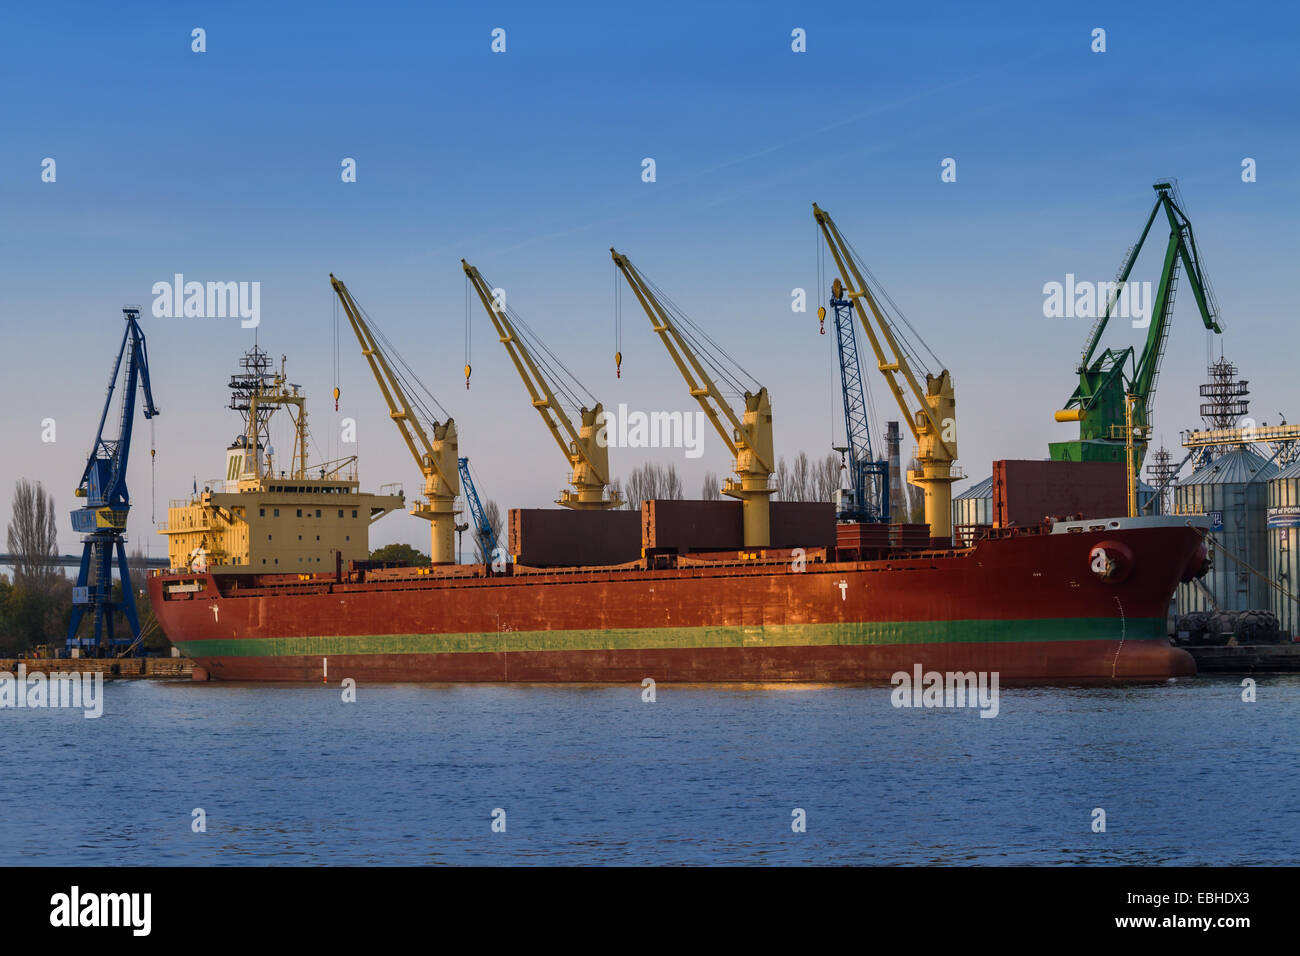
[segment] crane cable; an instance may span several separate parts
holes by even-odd
[[[156,454],[155,423],[152,417],[150,420],[151,483],[151,522],[156,529],[157,525],[156,518]]]
[[[1296,604],[1300,604],[1300,597],[1287,590],[1280,584],[1267,577],[1235,554],[1221,542],[1208,532],[1203,532],[1189,521],[1189,526],[1210,544],[1221,550],[1229,557],[1249,572],[1257,577],[1266,584]]]
[[[471,362],[471,322],[470,281],[467,273],[464,278],[464,371],[466,382],[466,390],[470,388],[470,377],[472,369]]]
[[[546,383],[553,386],[558,391],[572,411],[576,412],[583,407],[592,408],[598,403],[597,399],[515,310],[507,303],[497,311],[503,314],[519,335],[521,343],[535,363],[546,375]],[[479,278],[490,291],[496,289],[480,270]],[[586,406],[577,392],[584,393],[590,404]],[[496,309],[495,301],[492,308]]]
[[[702,358],[716,376],[724,380],[737,398],[748,390],[755,393],[762,387],[757,379],[742,366],[696,323],[661,289],[642,273],[640,277],[656,298],[678,323],[677,331],[696,355]],[[749,384],[753,388],[747,389],[744,384]],[[741,381],[742,376],[748,383]]]
[[[444,420],[451,418],[449,414],[410,366],[399,351],[395,349],[382,330],[360,303],[352,296],[352,300],[368,326],[375,341],[380,347],[394,378],[401,386],[408,399],[423,419],[425,424],[431,426],[439,421],[432,412],[426,403],[426,399],[441,412]]]
[[[859,365],[865,408],[867,441],[872,458],[876,458],[883,448],[885,435],[878,433],[878,415],[870,382],[870,376],[861,377],[861,369]],[[835,445],[836,392],[843,389],[842,373],[838,359],[838,329],[836,347],[832,354],[831,422],[831,445]],[[825,237],[819,225],[814,222],[818,291],[818,296],[826,294],[824,282],[826,247]],[[857,329],[850,322],[850,332],[854,337],[854,348],[857,353]],[[862,264],[854,249],[850,248],[859,268],[871,275]],[[818,312],[821,323],[821,334],[825,334],[824,313]],[[845,445],[850,444],[847,420],[845,424]],[[879,283],[871,276],[873,284],[880,289]],[[881,289],[887,300],[888,295]]]
[[[614,321],[616,378],[621,378],[621,369],[622,355],[621,351],[622,331],[622,302],[619,269],[617,263],[611,264],[614,286]]]
[[[897,322],[901,322],[916,340],[916,344],[927,353],[939,369],[944,366],[892,298],[882,284],[865,264],[857,251],[848,240],[844,239],[844,243],[857,266],[871,283],[874,291],[889,307],[885,316],[891,329],[897,330]],[[907,336],[900,335],[895,338],[908,359],[928,373],[930,369],[921,359],[915,346]]]
[[[815,294],[818,302],[818,314],[821,335],[825,335],[825,313],[821,311],[820,301],[823,294],[825,267],[825,242],[819,225],[814,221],[813,225],[814,235],[816,278]],[[836,355],[831,353],[832,364],[831,387],[829,393],[830,404],[829,408],[830,440],[831,447],[835,448],[836,390],[839,386],[836,370]]]

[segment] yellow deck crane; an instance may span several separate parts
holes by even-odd
[[[920,365],[917,349],[901,338],[898,322],[911,327],[879,286],[873,291],[863,274],[871,275],[841,235],[830,216],[813,203],[814,216],[841,274],[832,293],[835,299],[843,297],[858,304],[857,313],[886,381],[917,443],[917,459],[921,467],[907,472],[907,481],[924,491],[924,512],[932,538],[952,542],[951,484],[962,476],[952,468],[957,456],[954,386],[947,368],[933,375],[927,371],[924,391],[912,369],[912,363]],[[897,317],[885,314],[880,302],[882,294]],[[843,288],[843,281],[850,282],[850,288]]]
[[[767,389],[757,383],[652,284],[647,281],[625,256],[611,248],[611,255],[686,382],[688,389],[735,457],[734,470],[738,479],[728,477],[721,492],[742,502],[745,547],[767,547],[770,543],[770,497],[774,490],[769,483],[773,472],[774,450],[771,407]],[[703,352],[716,375],[726,377],[737,393],[743,391],[745,410],[739,417],[701,363],[696,352]],[[723,360],[752,383],[753,388],[745,390]]]
[[[424,500],[417,499],[410,513],[431,522],[431,559],[434,564],[457,562],[454,544],[455,501],[460,492],[458,465],[458,441],[454,420],[440,408],[446,419],[440,423],[417,393],[415,404],[407,397],[417,387],[437,406],[436,401],[382,335],[374,330],[344,284],[330,273],[331,284],[354,331],[389,409],[389,413],[424,476]],[[400,370],[395,370],[381,345],[381,340],[399,364]]]
[[[615,509],[622,506],[623,500],[617,491],[609,488],[608,447],[597,440],[605,421],[603,407],[560,362],[520,318],[500,302],[478,269],[462,259],[463,269],[493,323],[499,338],[514,364],[537,410],[572,468],[570,483],[574,490],[563,490],[557,504],[577,510]],[[579,412],[582,427],[576,429],[555,393],[557,389]],[[582,404],[575,388],[585,393],[592,406]],[[527,345],[531,340],[537,353]]]

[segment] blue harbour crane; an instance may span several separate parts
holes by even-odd
[[[840,280],[836,279],[832,286],[832,296],[829,302],[833,312],[840,371],[846,438],[846,446],[840,451],[847,454],[852,497],[841,496],[837,513],[837,520],[869,523],[888,523],[890,518],[888,461],[875,459],[871,443],[867,402],[859,358],[853,318],[854,301],[846,297]],[[825,320],[825,310],[823,306],[819,310],[819,319]]]
[[[482,552],[489,565],[498,545],[497,538],[480,499],[475,485],[470,474],[468,458],[458,457],[458,468],[462,487],[471,515],[474,531]]]
[[[86,499],[81,508],[71,513],[73,530],[83,536],[83,552],[73,598],[73,609],[66,642],[67,652],[77,651],[92,656],[113,656],[136,646],[141,632],[125,546],[124,534],[131,505],[126,480],[138,386],[144,389],[143,415],[150,420],[159,413],[152,396],[146,345],[137,306],[122,308],[126,326],[112,370],[96,436],[75,496]],[[122,372],[122,393],[117,437],[113,440],[104,434],[120,372]],[[84,615],[90,611],[94,616],[93,637],[77,638],[78,629]],[[131,635],[118,636],[114,627],[114,613],[119,611],[125,616]],[[111,578],[116,555],[121,591],[120,599],[113,599]]]

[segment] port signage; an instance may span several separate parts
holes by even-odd
[[[1267,526],[1271,528],[1287,528],[1300,526],[1300,506],[1293,506],[1270,507],[1267,512]]]

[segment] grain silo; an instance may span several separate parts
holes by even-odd
[[[954,496],[953,501],[953,524],[955,541],[960,547],[974,543],[986,528],[991,527],[993,523],[993,477],[991,476]]]
[[[1205,514],[1209,516],[1213,566],[1202,582],[1213,596],[1213,603],[1196,584],[1179,585],[1178,604],[1180,613],[1215,610],[1214,601],[1224,611],[1271,608],[1273,603],[1267,579],[1269,555],[1266,515],[1268,504],[1268,481],[1279,471],[1274,465],[1248,447],[1236,447],[1214,458],[1176,486],[1174,494],[1174,513],[1179,514]]]
[[[1300,607],[1290,595],[1300,594],[1300,548],[1296,539],[1300,531],[1300,460],[1284,468],[1268,481],[1267,533],[1269,552],[1268,572],[1270,578],[1282,590],[1273,589],[1271,608],[1278,619],[1279,627],[1293,636],[1300,634]]]

